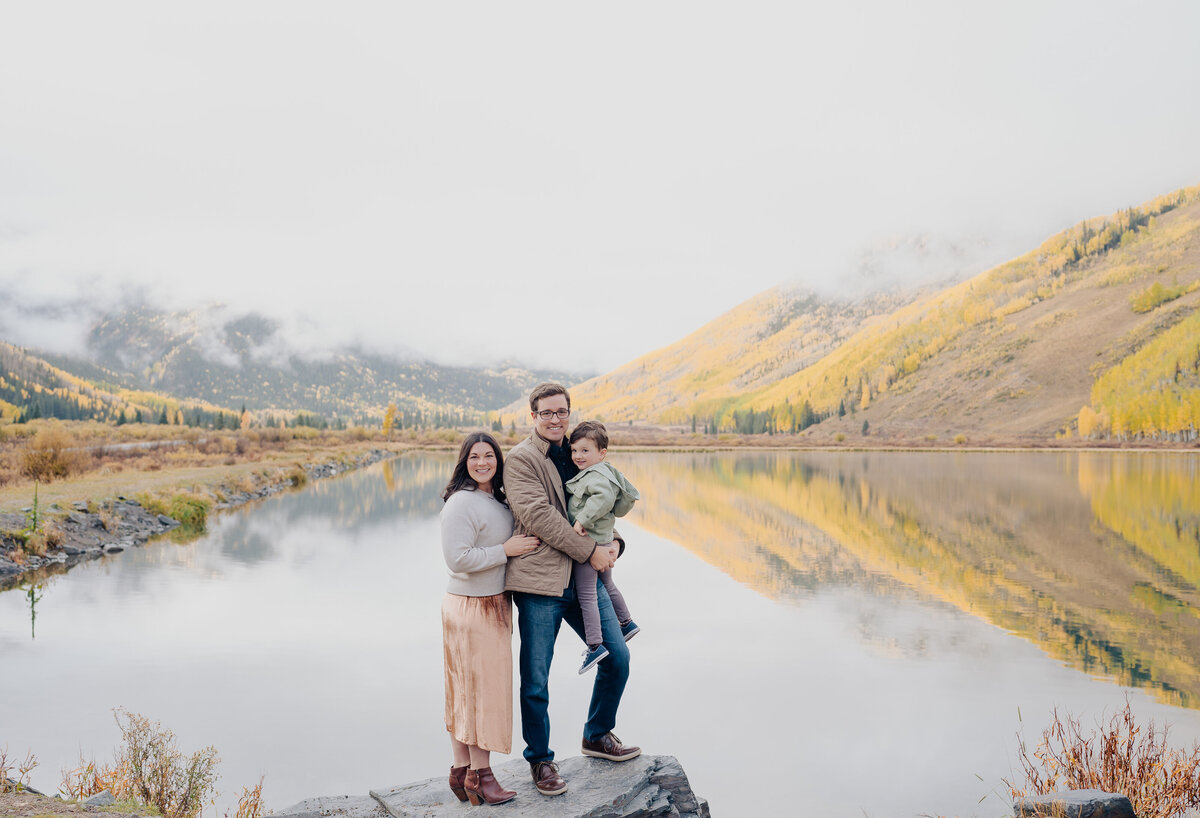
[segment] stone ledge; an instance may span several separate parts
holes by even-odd
[[[553,818],[649,818],[654,815],[675,818],[711,818],[707,802],[694,794],[683,769],[674,757],[642,755],[627,762],[617,763],[577,756],[558,761],[560,772],[568,784],[568,791],[561,796],[547,797],[535,791],[527,762],[517,758],[494,767],[494,772],[501,785],[518,793],[513,801],[491,808],[513,815]],[[469,805],[458,800],[449,790],[446,774],[423,781],[370,791],[370,799],[353,797],[308,799],[275,814],[276,818],[439,818],[443,816],[463,816]]]

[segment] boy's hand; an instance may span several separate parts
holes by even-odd
[[[576,521],[573,527],[576,532],[581,535],[587,534],[581,522]]]

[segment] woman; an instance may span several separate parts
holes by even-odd
[[[449,778],[450,787],[459,800],[492,804],[508,802],[517,794],[499,786],[490,769],[490,752],[510,753],[512,730],[512,696],[511,615],[509,597],[503,592],[507,559],[534,551],[539,541],[535,537],[513,536],[513,519],[503,492],[503,460],[497,441],[483,432],[470,434],[463,443],[454,470],[443,494],[445,505],[441,514],[442,542],[450,579],[442,607],[445,671],[445,721],[451,740],[453,761]]]

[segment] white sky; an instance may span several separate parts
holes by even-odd
[[[1005,260],[1070,224],[1200,181],[1200,4],[892,2],[382,3],[62,3],[25,1],[0,4],[0,289],[23,305],[81,298],[101,306],[135,293],[174,307],[218,301],[278,317],[316,349],[352,341],[456,363],[517,359],[530,364],[602,371],[675,340],[768,286],[794,282],[857,293],[870,286],[863,257],[876,280],[942,275]],[[22,343],[71,344],[75,311],[51,335],[0,311],[0,336]]]

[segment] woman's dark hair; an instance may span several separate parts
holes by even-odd
[[[451,476],[442,495],[444,501],[457,491],[464,490],[476,490],[478,483],[468,474],[467,462],[471,449],[480,442],[484,442],[491,446],[496,455],[496,471],[492,481],[493,496],[502,504],[508,505],[503,488],[503,458],[499,444],[491,435],[485,432],[477,432],[468,435],[464,440]]]

